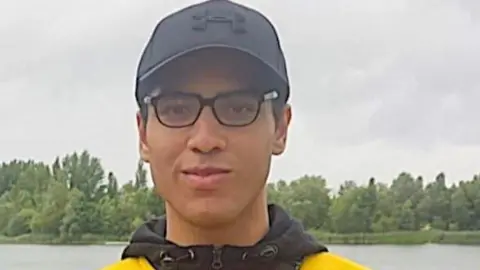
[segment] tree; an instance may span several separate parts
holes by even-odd
[[[147,219],[164,214],[164,201],[155,194],[155,190],[148,185],[147,171],[142,160],[138,161],[134,179],[120,186],[115,174],[104,169],[99,158],[93,156],[86,151],[55,158],[51,165],[31,160],[14,160],[0,164],[0,235],[15,237],[26,235],[42,235],[64,242],[78,241],[93,236],[111,239],[127,239],[136,227]],[[440,172],[433,181],[425,184],[421,176],[415,177],[406,172],[402,172],[388,185],[371,178],[363,184],[350,180],[343,183],[335,194],[328,186],[326,179],[320,176],[306,175],[292,181],[280,180],[265,186],[269,201],[281,205],[308,229],[326,231],[336,233],[358,233],[404,231],[411,231],[432,228],[443,230],[480,230],[480,174],[451,186],[446,185],[446,175]]]

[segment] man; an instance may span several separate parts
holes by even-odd
[[[166,216],[149,221],[137,230],[122,255],[122,260],[104,270],[176,269],[183,270],[210,269],[222,270],[243,269],[261,269],[352,270],[365,268],[331,253],[303,230],[302,226],[277,205],[267,205],[265,188],[272,155],[280,155],[285,149],[292,108],[287,104],[290,90],[285,61],[274,27],[263,15],[256,11],[230,1],[212,0],[191,6],[170,15],[157,25],[141,57],[137,72],[136,97],[139,107],[137,118],[140,155],[150,166],[156,192],[165,200]]]

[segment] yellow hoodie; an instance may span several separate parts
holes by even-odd
[[[225,270],[261,269],[296,270],[369,270],[367,268],[329,252],[327,248],[316,241],[313,237],[306,233],[300,223],[291,218],[283,209],[274,205],[269,205],[270,229],[266,236],[253,247],[240,247],[230,246],[216,247],[212,245],[180,247],[165,239],[165,218],[154,219],[141,226],[133,235],[130,243],[123,252],[121,261],[106,267],[102,270],[155,270],[159,269],[198,270],[202,269]]]
[[[341,257],[328,252],[324,252],[319,254],[308,257],[301,265],[300,270],[369,270],[369,269],[354,262],[348,260]],[[104,268],[101,270],[155,270],[149,262],[144,258],[127,258]]]

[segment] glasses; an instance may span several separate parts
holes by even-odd
[[[174,128],[180,128],[190,126],[195,124],[202,112],[203,108],[207,106],[211,108],[214,116],[220,124],[225,126],[236,127],[246,126],[254,122],[258,116],[262,105],[265,101],[278,99],[279,95],[277,90],[263,91],[253,90],[239,90],[234,92],[223,93],[211,98],[205,98],[200,95],[195,93],[175,92],[158,93],[157,95],[144,97],[144,103],[153,107],[157,118],[160,123],[167,127]]]

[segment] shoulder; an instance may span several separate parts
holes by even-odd
[[[311,256],[305,259],[300,269],[303,270],[369,270],[369,268],[365,267],[347,259],[337,255],[330,252],[323,252],[318,254]]]
[[[150,265],[146,259],[142,258],[128,258],[123,260],[122,260],[115,263],[107,266],[101,269],[102,270],[154,270],[152,266]]]

